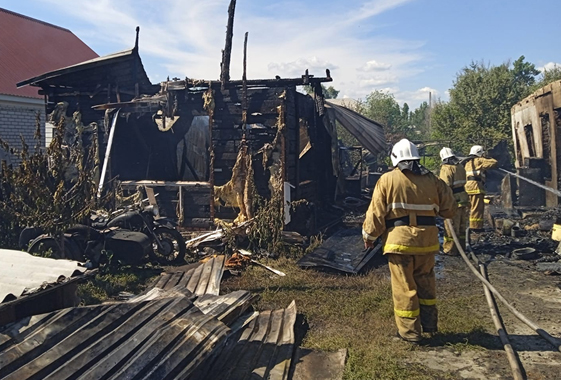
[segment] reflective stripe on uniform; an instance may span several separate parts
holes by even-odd
[[[402,310],[394,309],[394,312],[396,316],[400,317],[413,318],[419,316],[420,312],[420,309],[412,310],[413,311],[406,310]]]
[[[481,218],[471,218],[468,220],[475,222],[482,222],[485,220]]]
[[[420,247],[410,246],[395,244],[385,244],[384,248],[384,252],[389,252],[412,253],[426,253],[435,251],[439,251],[440,245],[438,244],[426,247]]]
[[[399,203],[392,203],[387,205],[387,210],[388,212],[394,209],[403,209],[417,211],[430,211],[435,210],[437,213],[439,210],[439,206],[436,204],[419,204]]]
[[[374,241],[378,238],[371,236],[373,235],[369,235],[363,228],[362,233],[362,235],[364,240]]]
[[[432,306],[436,304],[436,299],[423,299],[419,298],[419,304],[421,305],[428,306]]]
[[[469,176],[474,176],[481,175],[481,171],[479,170],[476,170],[472,171],[466,171],[466,175]]]
[[[444,238],[444,242],[452,242],[454,241],[452,237],[445,236]]]
[[[477,189],[475,190],[466,190],[466,192],[468,195],[485,194],[485,191],[483,190]]]

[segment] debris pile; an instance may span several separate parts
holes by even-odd
[[[184,272],[161,275],[154,288],[127,301],[88,307],[76,307],[26,318],[0,328],[0,378],[9,379],[118,378],[159,379],[235,379],[252,377],[283,380],[292,378],[294,374],[311,369],[298,369],[301,358],[310,353],[296,350],[298,345],[295,330],[297,313],[295,301],[283,309],[254,312],[250,306],[254,298],[249,292],[242,290],[219,296],[219,284],[224,268],[224,256],[218,256]],[[342,374],[345,355],[341,355],[337,371]],[[320,360],[313,365],[327,365],[334,366],[332,362]]]

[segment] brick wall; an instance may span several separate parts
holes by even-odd
[[[21,149],[21,145],[20,134],[25,140],[30,147],[35,147],[34,135],[36,127],[36,113],[40,112],[42,130],[41,131],[42,137],[41,146],[45,147],[45,123],[44,106],[37,104],[28,104],[16,102],[6,102],[0,101],[0,138],[6,142],[12,147],[17,149]],[[6,159],[6,152],[0,152],[0,159]],[[15,164],[19,161],[14,156],[10,157],[12,163]]]

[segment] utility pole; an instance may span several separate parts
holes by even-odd
[[[431,129],[431,123],[432,105],[432,93],[433,92],[429,91],[429,99],[428,116],[428,131],[430,135]]]

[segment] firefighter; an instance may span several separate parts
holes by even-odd
[[[484,217],[485,171],[497,167],[498,163],[495,159],[482,157],[484,152],[483,147],[479,145],[476,145],[471,148],[469,156],[467,160],[464,164],[466,172],[466,182],[465,189],[468,195],[471,206],[470,219],[470,228],[476,231],[481,231],[483,228]]]
[[[395,170],[383,175],[377,183],[363,225],[363,237],[366,247],[372,247],[376,239],[381,236],[384,246],[383,251],[387,256],[390,268],[394,311],[399,337],[404,340],[416,343],[422,339],[422,332],[434,334],[437,330],[437,321],[435,275],[434,271],[435,255],[440,249],[436,219],[437,214],[447,219],[453,217],[457,207],[451,188],[419,163],[420,158],[416,146],[405,138],[394,145],[391,154],[391,160]]]
[[[442,165],[440,171],[440,178],[451,188],[457,203],[458,209],[452,221],[456,235],[457,235],[465,250],[465,234],[467,226],[469,199],[464,187],[466,183],[466,171],[458,159],[450,148],[444,147],[440,152],[440,156],[442,161]],[[451,232],[447,224],[445,224],[445,232],[443,247],[443,253],[450,255],[458,255],[458,250],[454,243]]]

